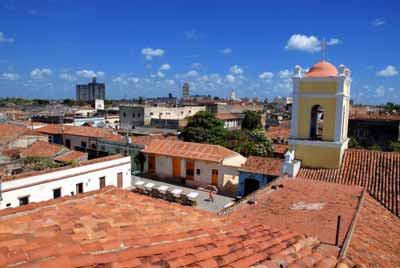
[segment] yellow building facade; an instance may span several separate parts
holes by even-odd
[[[337,168],[340,166],[344,152],[348,145],[347,129],[349,112],[350,88],[351,81],[350,76],[350,70],[341,64],[338,69],[326,61],[323,61],[314,65],[308,72],[304,74],[300,66],[296,66],[293,79],[293,99],[291,129],[291,136],[289,140],[289,148],[294,154],[295,159],[301,162],[301,166],[315,168]]]

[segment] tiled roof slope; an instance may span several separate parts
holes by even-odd
[[[62,155],[56,157],[55,159],[56,161],[65,162],[74,161],[78,161],[78,162],[84,159],[88,160],[87,159],[87,153],[82,152],[73,150],[73,151],[68,152]]]
[[[55,156],[55,155],[63,150],[66,150],[66,148],[60,145],[55,144],[51,144],[47,142],[39,141],[37,141],[30,146],[26,148],[23,149],[20,154],[23,157],[47,157],[47,158]]]
[[[238,218],[220,217],[216,215],[115,188],[108,187],[96,192],[29,205],[24,208],[8,209],[4,210],[0,219],[0,267],[12,268],[55,267],[84,267],[89,268],[128,267],[176,268],[180,267],[207,268],[215,267],[238,268],[254,266],[271,268],[284,267],[294,268],[303,267],[336,267],[336,258],[323,256],[316,249],[319,244],[318,240],[299,235],[290,231],[282,231],[267,226],[261,223],[252,223]],[[339,267],[357,267],[353,265]]]
[[[384,208],[373,198],[367,193],[355,227],[355,229],[346,256],[356,262],[361,262],[371,268],[380,268],[385,267],[396,268],[400,267],[400,219],[395,216]]]
[[[256,201],[256,204],[250,204],[244,203],[234,208],[230,214],[231,217],[238,217],[245,218],[253,222],[262,222],[273,227],[293,230],[313,237],[317,237],[320,241],[331,245],[335,245],[335,240],[338,214],[342,216],[340,237],[339,244],[342,245],[348,229],[353,219],[362,191],[361,187],[342,185],[316,181],[308,181],[300,179],[295,179],[279,178],[265,188],[256,192],[252,198]],[[338,249],[332,247],[329,251],[338,254]]]
[[[3,144],[13,140],[23,135],[33,135],[42,136],[42,134],[34,130],[19,126],[10,124],[0,124],[0,144]]]
[[[196,159],[215,162],[221,162],[226,158],[238,155],[239,154],[235,152],[218,145],[205,144],[199,143],[186,142],[174,140],[164,139],[154,139],[149,142],[146,146],[144,150],[145,153],[161,155],[165,155],[173,157],[178,157],[192,159]]]
[[[108,129],[92,127],[84,126],[76,126],[62,125],[52,124],[38,129],[36,130],[42,133],[51,135],[62,134],[89,137],[97,138],[101,138],[114,141],[122,141],[124,138],[120,135],[114,133]]]
[[[262,174],[274,176],[279,176],[283,162],[283,160],[278,158],[262,157],[253,156],[249,156],[244,164],[240,169],[241,171],[257,173],[258,174]]]
[[[344,155],[343,161],[339,169],[317,169],[301,168],[297,176],[301,178],[327,181],[337,183],[363,186],[377,200],[396,215],[400,217],[400,153],[353,149],[347,149]]]

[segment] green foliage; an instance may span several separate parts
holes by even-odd
[[[259,112],[255,111],[245,111],[245,116],[242,123],[242,129],[246,129],[252,131],[250,130],[260,129],[262,128],[261,119],[261,115]]]
[[[400,106],[399,104],[391,103],[393,102],[388,102],[388,104],[387,102],[385,106],[384,104],[384,108],[389,111],[398,110],[400,110]]]
[[[188,124],[182,131],[179,137],[185,141],[220,145],[237,152],[245,156],[253,155],[260,156],[269,156],[273,154],[272,141],[267,137],[262,129],[248,130],[237,130],[229,131],[223,128],[223,121],[216,119],[213,113],[205,112],[199,112],[194,116],[189,118]]]
[[[34,170],[43,170],[61,167],[67,165],[66,163],[59,163],[53,162],[53,160],[48,158],[34,157],[27,157],[22,161],[24,161],[24,165]]]
[[[369,149],[369,150],[378,151],[382,151],[382,149],[378,144],[374,144],[370,146]]]
[[[364,147],[353,137],[351,137],[349,141],[348,147],[350,148],[357,149],[363,149]]]
[[[400,152],[400,142],[391,142],[390,145],[390,151],[396,152]]]
[[[8,104],[6,103],[11,103],[17,105],[32,104],[32,100],[21,98],[10,98],[6,97],[8,98],[0,98],[0,104],[3,105]]]
[[[223,121],[217,119],[212,113],[206,111],[202,111],[191,117],[189,117],[187,126],[181,131],[180,138],[185,141],[204,143],[217,144],[223,143],[228,132],[224,127]]]
[[[86,102],[82,101],[78,101],[71,99],[68,98],[63,100],[63,104],[69,106],[69,107],[78,106],[83,106],[87,104]]]

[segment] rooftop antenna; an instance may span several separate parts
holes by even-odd
[[[323,38],[321,46],[322,52],[322,60],[325,61],[326,59],[326,54],[327,44],[325,38]]]

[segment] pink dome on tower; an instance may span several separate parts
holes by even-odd
[[[310,69],[305,75],[305,77],[334,77],[338,76],[338,71],[336,67],[330,63],[324,60],[320,62],[313,65]]]

